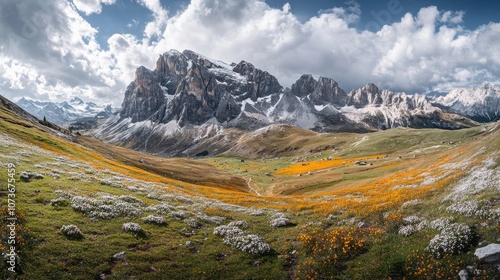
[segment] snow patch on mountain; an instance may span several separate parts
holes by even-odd
[[[77,97],[74,98],[69,101],[59,102],[40,101],[31,99],[23,96],[16,104],[39,119],[45,118],[50,122],[60,125],[82,118],[107,118],[117,111],[117,110],[109,105],[101,106],[103,105],[98,105],[92,102],[85,102],[81,99]]]
[[[488,83],[480,87],[475,87],[471,89],[454,89],[444,96],[440,96],[434,99],[434,102],[447,106],[459,113],[468,116],[477,121],[495,121],[500,119],[500,86],[494,85]]]

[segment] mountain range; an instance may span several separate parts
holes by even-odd
[[[93,132],[94,136],[105,141],[139,150],[171,156],[191,156],[199,154],[217,154],[228,150],[243,133],[271,125],[290,125],[319,132],[367,132],[398,127],[456,129],[477,125],[470,117],[478,121],[493,121],[498,119],[500,92],[499,87],[488,84],[480,88],[456,90],[446,95],[439,94],[429,97],[419,94],[396,93],[379,87],[372,83],[348,93],[341,88],[335,80],[325,77],[315,78],[311,75],[304,74],[289,88],[284,88],[274,76],[245,61],[230,64],[209,58],[189,50],[181,51],[171,50],[159,56],[154,71],[141,66],[136,70],[135,79],[127,88],[120,113],[110,118]]]
[[[487,83],[481,87],[475,87],[471,89],[455,89],[451,91],[446,95],[438,96],[431,101],[448,107],[460,114],[470,117],[470,118],[479,122],[490,122],[500,120],[500,86],[497,86],[490,83]]]
[[[74,98],[69,101],[60,102],[40,101],[34,100],[29,98],[23,97],[17,103],[18,106],[40,119],[46,118],[47,121],[60,125],[84,118],[96,118],[100,119],[109,118],[117,110],[110,105],[98,105],[92,102],[85,102],[81,99],[77,97]]]

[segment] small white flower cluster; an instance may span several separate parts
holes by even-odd
[[[47,168],[45,163],[41,164],[35,164],[32,166],[38,169],[43,169]]]
[[[165,225],[167,223],[165,218],[160,216],[148,215],[150,216],[145,217],[140,220],[142,220],[147,223],[152,223],[160,225]]]
[[[194,204],[193,200],[184,196],[176,195],[178,196],[173,196],[173,199],[179,202],[181,202],[187,204]]]
[[[398,231],[398,234],[405,236],[408,236],[412,234],[420,231],[426,228],[430,228],[435,230],[444,231],[445,229],[449,229],[454,227],[454,225],[457,225],[452,217],[447,217],[439,218],[430,222],[427,221],[427,220],[417,216],[410,216],[403,218],[405,225],[401,226]]]
[[[342,226],[342,225],[351,226],[356,224],[360,222],[357,217],[353,217],[350,219],[345,219],[338,221],[337,225]]]
[[[127,188],[129,191],[136,192],[145,192],[146,190],[145,188],[138,186],[127,186]]]
[[[480,167],[475,167],[469,172],[467,176],[460,180],[455,186],[452,191],[448,196],[444,198],[444,201],[454,201],[463,199],[465,197],[469,197],[472,195],[477,194],[486,190],[489,189],[500,191],[500,185],[497,183],[500,182],[500,170],[497,168],[490,168],[495,165],[495,160],[492,158],[488,158],[490,159],[485,160]]]
[[[407,224],[414,224],[419,222],[423,220],[423,219],[417,216],[413,216],[415,215],[411,216],[410,216],[403,218],[404,223]]]
[[[483,219],[487,219],[495,221],[499,221],[500,217],[500,208],[495,208],[491,209],[491,206],[487,203],[481,206],[479,204],[477,201],[462,201],[464,202],[459,202],[452,205],[446,208],[446,211],[450,213],[455,213],[463,215],[467,217],[477,216]]]
[[[270,245],[257,235],[253,234],[247,235],[233,236],[229,239],[225,239],[224,243],[242,251],[255,255],[262,254],[266,253],[270,251]]]
[[[141,227],[140,225],[136,223],[128,222],[129,223],[124,223],[122,226],[122,230],[126,232],[135,233],[139,233],[141,231]]]
[[[290,220],[284,213],[278,212],[274,214],[273,214],[270,221],[270,225],[273,227],[282,227],[286,226],[290,224]]]
[[[226,203],[217,201],[206,201],[210,203],[209,204],[205,204],[206,207],[211,206],[209,207],[219,208],[222,210],[229,212],[248,212],[249,210],[248,208],[236,205]]]
[[[101,185],[109,186],[117,188],[126,188],[126,184],[125,186],[123,183],[113,180],[109,179],[105,179],[100,182]]]
[[[196,215],[196,217],[205,222],[218,225],[222,224],[222,223],[225,219],[225,217],[217,216],[208,216],[202,213],[198,212]]]
[[[150,212],[154,212],[158,214],[159,215],[169,214],[170,213],[176,211],[175,207],[172,206],[166,203],[161,203],[163,204],[152,205],[145,208],[145,211]]]
[[[429,225],[428,221],[420,217],[416,216],[410,216],[403,218],[403,223],[404,221],[405,225],[401,226],[398,231],[398,234],[405,236],[408,236],[416,232],[418,232],[422,230],[427,227]]]
[[[399,235],[408,236],[416,232],[417,231],[415,227],[412,225],[404,225],[399,228],[398,233]]]
[[[82,232],[81,231],[76,225],[71,224],[69,225],[64,225],[61,227],[61,231],[67,236],[74,237],[80,237],[82,236]]]
[[[238,227],[233,225],[221,225],[223,226],[219,226],[214,229],[213,234],[221,236],[226,238],[235,235],[241,235],[245,232]]]
[[[470,245],[472,238],[472,231],[467,225],[463,224],[453,223],[443,228],[440,233],[435,235],[431,240],[427,248],[426,249],[437,258],[441,257],[445,254],[455,254],[460,252],[466,249]]]
[[[84,181],[89,182],[92,177],[89,176],[83,173],[75,172],[67,172],[67,175],[71,177],[68,178],[68,180],[77,181]]]
[[[488,219],[492,220],[497,222],[497,224],[500,224],[500,208],[495,208],[497,209],[490,209],[488,215]]]
[[[429,227],[436,230],[442,230],[450,225],[454,222],[454,219],[451,217],[443,217],[432,221],[432,222],[429,223]]]
[[[158,193],[156,192],[148,192],[146,196],[147,198],[154,199],[158,199],[160,197]]]
[[[411,200],[404,202],[401,206],[401,208],[405,208],[416,205],[422,202],[420,201],[422,200],[417,199],[413,199],[415,200]]]
[[[126,202],[131,203],[143,204],[143,201],[133,196],[127,195],[122,195],[118,197],[120,198],[119,199]]]
[[[254,209],[256,210],[252,210],[250,213],[251,216],[261,216],[265,214],[265,212],[261,209]]]
[[[74,210],[81,212],[93,218],[100,219],[109,219],[121,216],[139,216],[141,213],[140,207],[134,203],[124,202],[120,197],[104,194],[94,199],[85,196],[75,195],[71,197],[71,205]]]
[[[237,226],[231,224],[220,226],[215,228],[213,233],[220,236],[224,237],[223,241],[225,244],[245,252],[256,255],[266,253],[270,251],[270,245],[257,235],[251,234],[247,234]]]
[[[198,219],[192,218],[188,218],[190,219],[185,219],[184,222],[186,225],[192,228],[200,228],[201,225],[200,224],[197,220]]]
[[[471,216],[475,215],[479,208],[477,201],[463,201],[453,204],[445,209],[447,210],[446,211],[450,213],[455,213],[463,215],[467,217],[471,217]]]
[[[21,151],[17,151],[17,155],[18,153],[19,155],[25,157],[29,157],[33,155],[29,152],[24,150],[19,150]]]
[[[59,197],[65,198],[67,199],[71,199],[73,196],[74,195],[68,192],[66,192],[62,190],[59,189],[55,191],[56,195]]]
[[[234,221],[229,223],[228,226],[234,226],[245,229],[250,227],[249,226],[249,225],[246,221],[242,220],[237,220],[239,221]]]
[[[186,212],[181,210],[182,211],[173,211],[169,213],[169,215],[177,220],[182,220],[186,219],[189,215],[190,214]]]

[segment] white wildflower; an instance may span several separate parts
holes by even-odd
[[[122,226],[122,230],[126,232],[135,233],[137,233],[141,231],[141,227],[140,225],[136,223],[128,222],[129,223],[124,223]]]
[[[470,245],[472,238],[472,231],[466,224],[460,224],[455,223],[445,226],[441,231],[441,233],[435,235],[431,241],[426,249],[436,257],[439,258],[446,254],[455,254],[464,251]]]
[[[234,221],[229,223],[228,226],[235,226],[240,228],[245,229],[249,227],[249,225],[246,221],[240,220],[238,221]]]
[[[61,231],[67,236],[74,237],[80,237],[82,236],[82,232],[81,231],[76,225],[72,224],[68,225],[64,225],[61,227]]]
[[[282,227],[286,226],[290,224],[290,220],[284,213],[278,212],[274,214],[273,214],[272,218],[271,216],[270,225],[273,227]]]
[[[164,217],[158,216],[148,215],[150,216],[145,217],[140,220],[142,220],[147,223],[154,223],[160,225],[165,225],[166,223],[166,219]]]

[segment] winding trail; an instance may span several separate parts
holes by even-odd
[[[352,144],[353,145],[350,145],[355,147],[364,142],[368,140],[369,138],[368,136],[364,136],[362,139]]]
[[[249,178],[247,182],[248,188],[252,190],[253,192],[259,196],[263,196],[261,194],[250,185],[251,181],[251,178]]]

